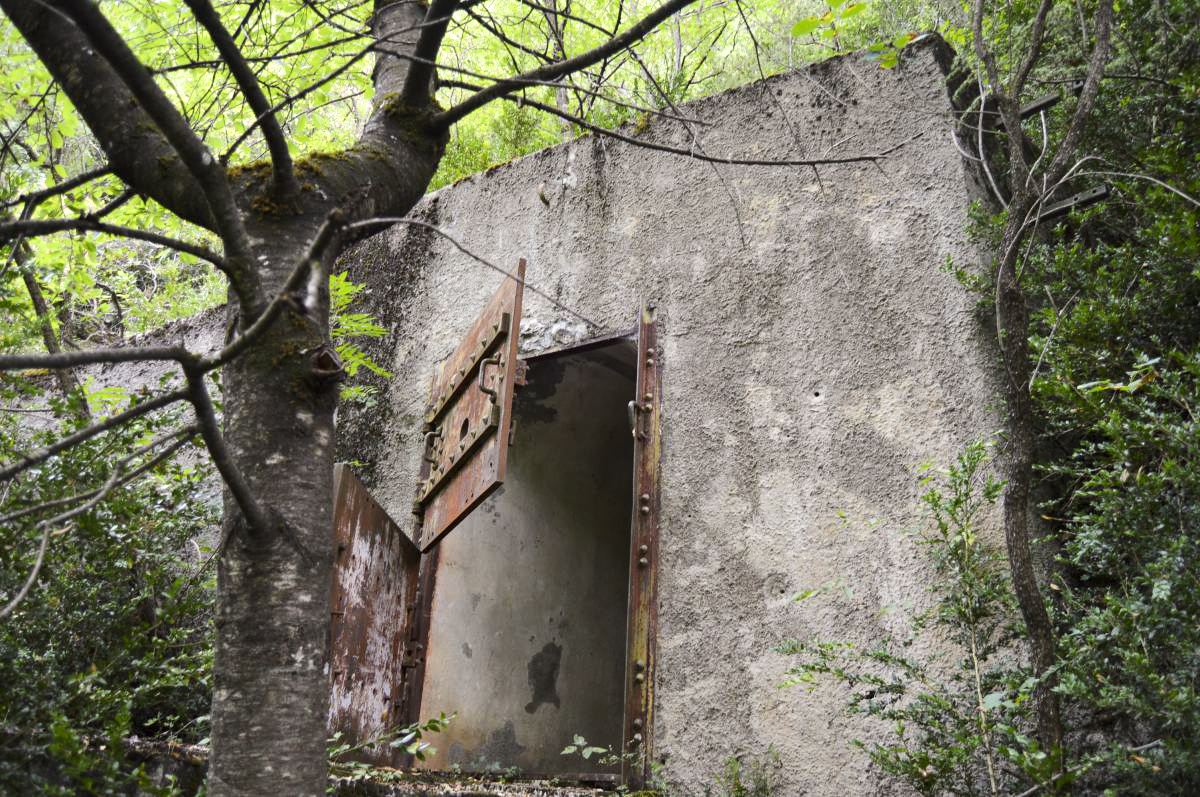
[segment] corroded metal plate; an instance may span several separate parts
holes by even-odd
[[[404,723],[405,711],[401,704],[401,682],[406,620],[415,605],[420,552],[343,463],[335,465],[334,559],[331,635],[331,698],[328,724],[331,734],[341,731],[343,741],[362,742],[390,726]],[[394,751],[386,746],[361,751],[354,757],[379,765],[391,765]]]
[[[652,758],[654,692],[657,628],[658,533],[660,509],[661,403],[662,395],[657,328],[652,307],[643,308],[638,329],[638,357],[635,395],[628,407],[634,446],[634,509],[631,532],[623,751],[623,783],[639,789],[646,783]]]

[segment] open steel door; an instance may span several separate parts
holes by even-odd
[[[633,477],[634,509],[632,517],[626,658],[623,757],[623,784],[639,789],[646,783],[653,754],[652,743],[657,627],[657,588],[658,538],[660,510],[660,461],[662,440],[661,419],[662,386],[660,376],[658,331],[653,305],[646,304],[639,319],[635,395],[628,408],[634,443],[634,468]]]
[[[341,732],[342,740],[361,744],[382,730],[407,722],[403,676],[405,648],[416,607],[420,553],[398,525],[384,511],[346,465],[338,463],[334,471],[334,565],[331,608],[331,696],[328,723],[330,734]],[[386,745],[359,750],[354,757],[378,765],[394,765],[395,751]]]
[[[501,484],[505,475],[514,386],[518,375],[517,347],[526,262],[521,258],[516,274],[508,276],[453,355],[443,362],[433,379],[430,403],[424,418],[423,464],[413,509],[419,528],[419,547],[426,552]]]

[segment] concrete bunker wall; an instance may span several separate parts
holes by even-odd
[[[707,155],[753,159],[801,159],[894,151],[878,163],[854,162],[810,168],[715,165],[590,137],[524,158],[426,197],[412,215],[448,231],[460,244],[507,269],[526,256],[530,286],[525,297],[524,349],[529,351],[632,327],[642,301],[657,305],[663,385],[662,484],[653,750],[671,781],[697,791],[727,755],[779,751],[785,794],[878,794],[878,779],[847,739],[875,737],[874,727],[843,715],[837,690],[779,690],[788,661],[771,649],[785,638],[847,638],[862,643],[905,632],[910,614],[926,604],[929,568],[910,532],[919,522],[915,464],[949,460],[969,441],[993,431],[993,363],[968,294],[941,266],[976,260],[964,232],[975,185],[955,145],[945,78],[945,45],[928,40],[907,50],[897,70],[886,71],[851,55],[689,105]],[[395,519],[407,525],[421,448],[420,427],[432,364],[448,355],[502,278],[424,229],[399,226],[360,245],[346,257],[354,279],[369,285],[367,308],[391,329],[372,354],[397,376],[381,384],[374,407],[344,406],[339,419],[340,457],[360,461],[362,478]],[[685,149],[692,143],[683,125],[655,120],[638,138]],[[845,586],[826,600],[793,603],[796,592],[835,583]],[[429,655],[469,664],[463,644],[445,642]],[[552,640],[535,635],[525,655],[531,661]],[[459,708],[423,702],[422,714]]]

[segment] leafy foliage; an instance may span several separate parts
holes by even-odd
[[[206,736],[211,658],[208,624],[213,585],[200,567],[196,538],[214,519],[214,509],[199,496],[204,471],[176,463],[156,467],[149,477],[114,491],[94,508],[52,531],[46,559],[32,593],[0,627],[0,791],[15,794],[123,795],[131,784],[150,788],[144,773],[126,757],[125,740],[131,737],[193,743]],[[165,417],[125,426],[104,439],[95,439],[48,461],[11,486],[4,506],[7,513],[93,490],[107,479],[117,452],[135,449],[166,428],[172,419]],[[30,514],[0,526],[0,595],[7,604],[28,576],[42,532],[35,524],[53,510]],[[18,412],[0,414],[0,448],[3,460],[79,425],[78,420],[50,424],[30,437]],[[40,397],[25,395],[24,408]]]
[[[361,760],[360,755],[370,753],[380,748],[390,748],[421,761],[436,750],[425,739],[426,735],[441,732],[454,718],[441,713],[438,717],[406,726],[385,729],[360,742],[343,741],[341,732],[337,732],[329,741],[328,754],[331,776],[344,782],[356,783],[361,782],[387,783],[404,780],[406,772],[392,768],[376,766]]]
[[[704,788],[704,797],[772,797],[777,794],[780,786],[779,780],[780,758],[774,748],[768,748],[767,752],[760,756],[752,756],[745,759],[735,756],[731,756],[725,760],[722,769],[716,777],[714,783]]]
[[[918,540],[929,548],[936,579],[931,588],[937,599],[933,608],[915,618],[910,636],[901,640],[887,638],[867,650],[845,641],[802,640],[785,643],[779,650],[799,657],[784,685],[814,688],[825,678],[840,682],[852,690],[848,710],[882,720],[890,738],[886,743],[855,741],[881,770],[899,778],[922,795],[973,795],[1050,781],[1057,763],[1028,736],[1027,699],[1034,684],[1014,653],[1020,630],[1013,622],[1015,604],[999,550],[986,538],[988,514],[1004,487],[986,470],[986,446],[975,442],[946,471],[940,485],[929,475],[921,480],[928,488],[923,496],[933,527]],[[951,646],[957,658],[949,665],[937,656],[921,656],[910,652],[918,643],[932,640]],[[797,600],[808,600],[818,592],[797,595]]]

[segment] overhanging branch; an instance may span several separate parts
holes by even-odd
[[[0,0],[0,6],[70,99],[105,151],[114,172],[125,182],[190,222],[213,229],[213,217],[191,174],[184,168],[174,149],[112,68],[99,56],[78,27],[51,3],[34,0]]]
[[[292,195],[298,190],[287,140],[255,75],[208,0],[185,0],[196,19],[206,30],[237,83],[250,108],[256,115],[266,141],[272,164],[275,189],[281,195]]]
[[[248,237],[244,228],[240,210],[234,200],[223,168],[196,135],[187,122],[154,81],[148,70],[138,59],[118,33],[90,0],[60,0],[70,16],[83,31],[86,37],[117,74],[141,107],[163,133],[202,191],[212,214],[216,229],[222,238],[231,268],[227,271],[234,292],[245,313],[253,315],[259,312],[263,299]]]
[[[502,99],[512,102],[531,106],[550,114],[566,119],[598,135],[613,138],[641,148],[673,154],[708,163],[732,165],[786,167],[875,162],[881,160],[923,136],[922,132],[877,153],[840,157],[813,159],[759,159],[725,158],[705,155],[695,151],[655,143],[635,138],[597,126],[571,114],[562,112],[553,106],[533,100],[503,95]]]
[[[435,115],[433,121],[435,125],[447,127],[482,106],[520,88],[522,80],[545,80],[552,81],[592,65],[612,55],[644,37],[671,15],[694,2],[696,0],[669,0],[623,33],[612,38],[600,46],[578,56],[549,64],[508,79],[500,81],[473,95],[454,107]]]

